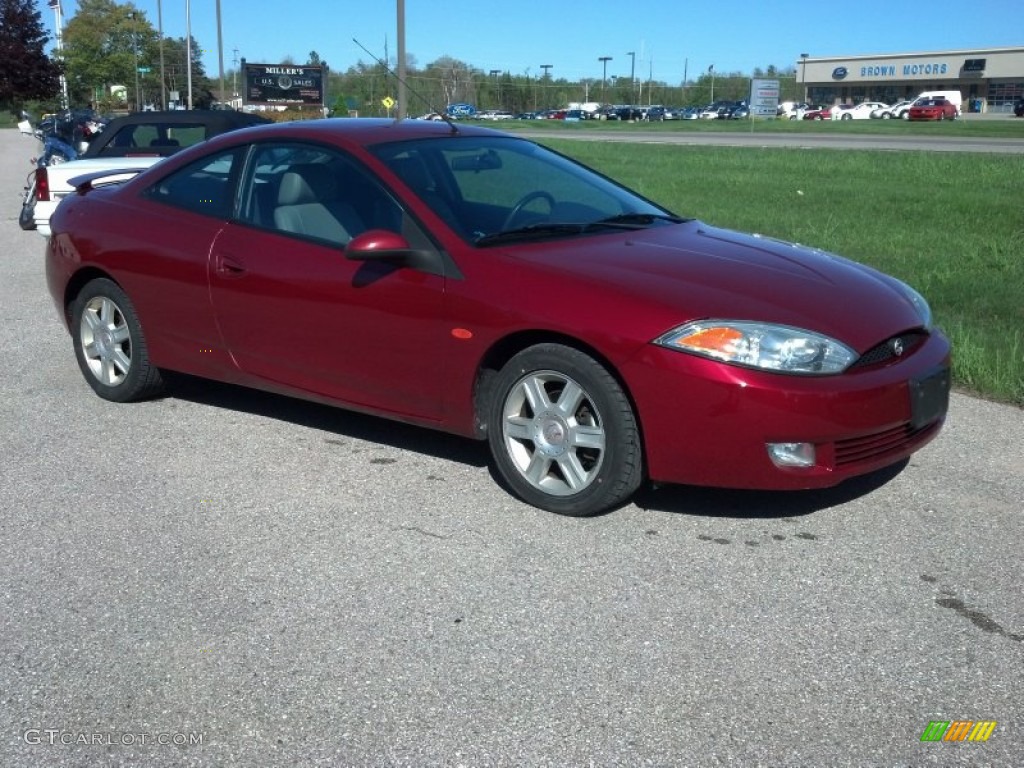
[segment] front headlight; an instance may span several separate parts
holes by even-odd
[[[931,330],[932,326],[932,314],[927,301],[920,293],[905,283],[901,283],[901,287],[908,299],[914,307],[920,318],[923,326],[927,330]]]
[[[777,372],[810,375],[827,375],[843,372],[856,358],[856,353],[840,342],[824,335],[797,328],[775,324],[727,320],[704,320],[685,324],[656,339],[654,343],[667,348],[691,353],[733,364]]]

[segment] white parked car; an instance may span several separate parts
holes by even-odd
[[[876,115],[874,112],[871,116],[883,119],[907,119],[909,115],[909,110],[914,102],[913,100],[901,100],[887,108],[878,110]]]
[[[832,119],[850,120],[853,119],[870,119],[874,110],[887,109],[889,105],[879,102],[868,101],[855,105],[842,105],[832,110]]]

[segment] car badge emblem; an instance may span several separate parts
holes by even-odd
[[[904,351],[904,347],[903,343],[901,339],[898,338],[893,340],[891,347],[894,354],[898,357],[902,356]]]

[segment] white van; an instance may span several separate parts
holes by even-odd
[[[951,91],[927,91],[923,92],[916,97],[915,102],[924,99],[931,99],[940,98],[948,100],[955,105],[958,117],[961,113],[962,109],[962,96],[960,91],[953,90]]]

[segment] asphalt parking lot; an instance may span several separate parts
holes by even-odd
[[[1024,749],[1024,567],[1020,556],[1024,533],[1024,411],[955,393],[945,432],[904,466],[823,493],[775,494],[672,488],[643,491],[632,505],[593,520],[562,519],[518,503],[496,483],[483,445],[324,407],[189,379],[175,379],[169,398],[125,407],[102,401],[86,386],[44,286],[42,237],[17,228],[18,197],[34,144],[14,131],[0,131],[0,299],[6,310],[0,404],[0,766],[369,766],[1020,765]],[[921,741],[934,721],[996,722],[986,742]]]

